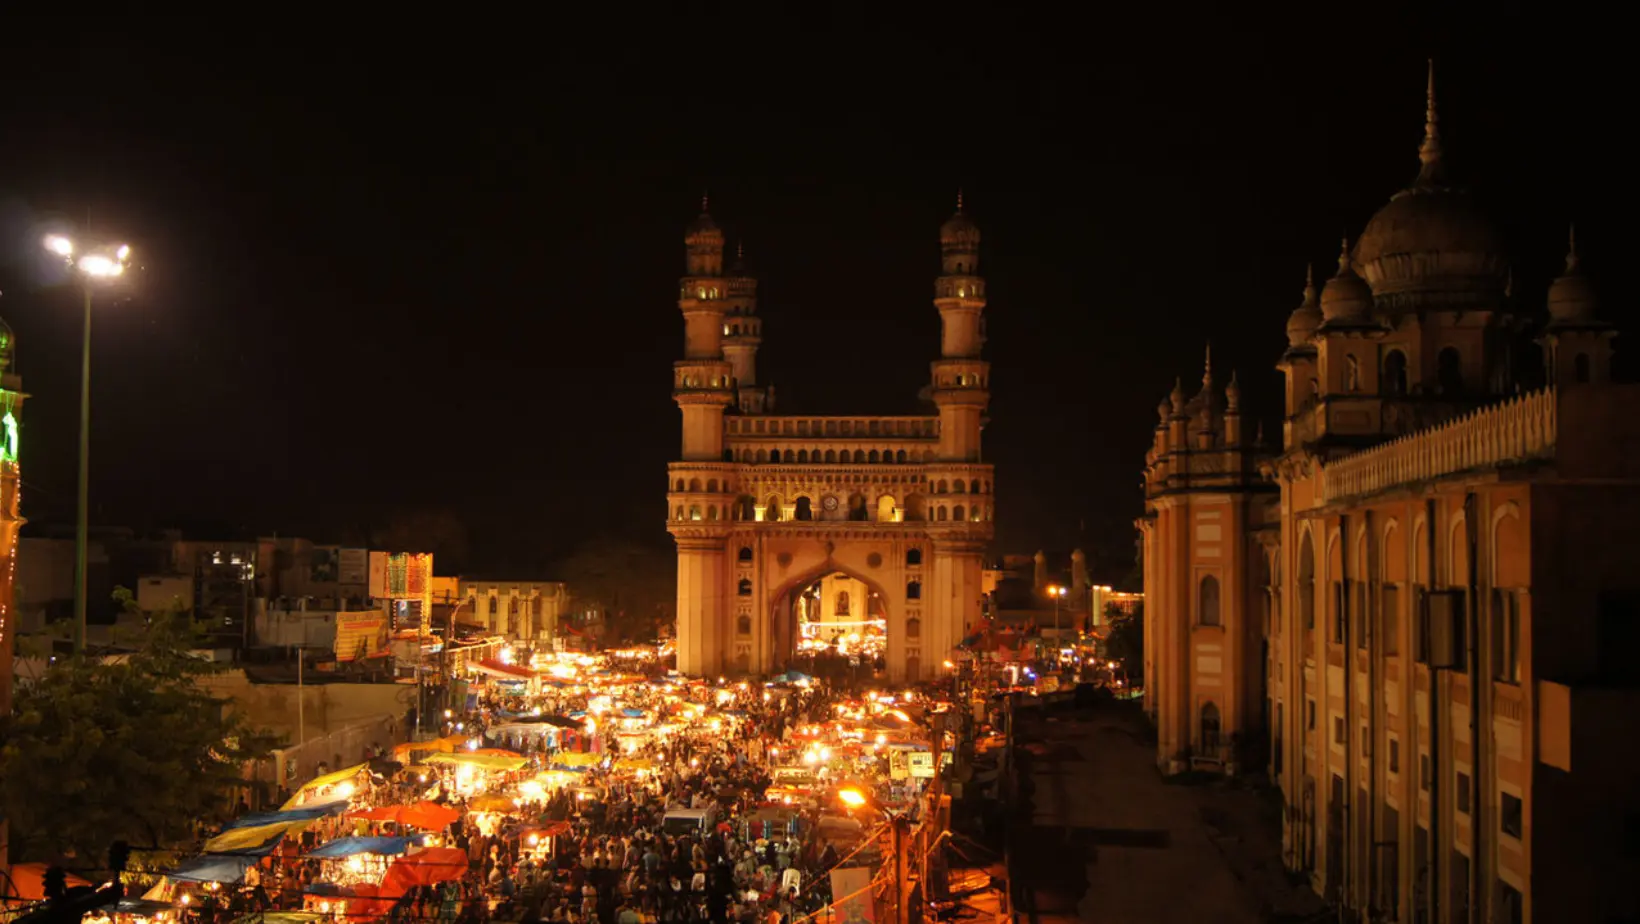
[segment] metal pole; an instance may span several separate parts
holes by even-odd
[[[83,303],[84,311],[82,353],[78,483],[78,502],[76,536],[75,594],[73,637],[74,651],[78,655],[84,652],[87,630],[89,454],[92,296],[91,284],[87,279],[83,286]]]
[[[909,924],[911,920],[909,894],[909,849],[908,838],[909,820],[901,815],[895,815],[890,819],[894,872],[895,920],[897,924]]]
[[[305,743],[305,700],[303,682],[303,666],[305,659],[305,650],[299,646],[298,653],[298,754],[302,753],[302,747]]]

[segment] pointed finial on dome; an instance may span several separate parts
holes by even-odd
[[[1575,231],[1575,223],[1569,225],[1568,240],[1568,252],[1566,257],[1565,274],[1574,274],[1580,272],[1580,259],[1577,251]]]
[[[1185,396],[1182,387],[1182,377],[1176,377],[1175,385],[1169,397],[1172,407],[1173,413],[1177,415],[1182,413],[1185,403]]]
[[[1349,236],[1345,235],[1342,239],[1340,255],[1338,261],[1338,269],[1336,275],[1342,276],[1352,272]]]
[[[737,260],[744,260],[745,252],[744,244],[743,240],[738,240],[736,254]]]
[[[1212,366],[1211,363],[1211,342],[1207,341],[1205,345],[1204,370],[1204,378],[1210,378]]]
[[[1239,408],[1240,389],[1236,371],[1234,369],[1225,390],[1226,402],[1226,411],[1232,413],[1238,412]]]
[[[703,190],[701,198],[701,210],[704,214],[709,211],[709,195],[707,191]]]
[[[1428,61],[1426,92],[1426,116],[1424,137],[1419,149],[1420,169],[1417,186],[1438,186],[1444,181],[1443,150],[1439,133],[1438,114],[1435,91],[1435,74],[1433,58]]]
[[[959,187],[956,198],[956,211],[960,214],[963,210],[963,190]]]
[[[1263,447],[1265,439],[1263,420],[1258,420],[1255,425],[1254,447]]]

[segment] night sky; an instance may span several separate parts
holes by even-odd
[[[1159,401],[1179,374],[1194,388],[1208,340],[1219,372],[1239,371],[1246,402],[1278,434],[1278,358],[1308,260],[1330,275],[1341,234],[1353,232],[1416,173],[1426,56],[1436,56],[1444,138],[1456,177],[1483,193],[1515,245],[1517,296],[1536,311],[1575,218],[1586,265],[1610,294],[1633,260],[1632,151],[1614,94],[1630,83],[1615,31],[1562,13],[1544,22],[1495,3],[1470,22],[1421,10],[1270,20],[1215,18],[1166,4],[1150,20],[1102,6],[1064,8],[1066,17],[953,11],[902,23],[842,7],[780,18],[693,13],[695,19],[576,21],[546,11],[461,25],[459,12],[348,21],[75,23],[27,18],[0,31],[0,313],[17,331],[25,386],[24,513],[37,523],[72,522],[80,333],[76,297],[51,282],[37,241],[53,220],[132,243],[145,270],[95,311],[93,522],[334,538],[402,511],[452,511],[468,523],[472,570],[530,575],[593,534],[664,545],[664,464],[677,453],[679,418],[668,391],[683,332],[675,300],[684,229],[709,189],[714,215],[760,276],[765,339],[758,366],[787,413],[913,413],[937,350],[937,233],[960,187],[982,231],[994,397],[985,450],[998,469],[998,552],[1087,547],[1097,578],[1119,580],[1130,568],[1140,472]]]

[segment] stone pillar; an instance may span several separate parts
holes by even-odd
[[[727,620],[727,572],[724,538],[716,536],[681,536],[677,537],[679,555],[677,583],[677,670],[688,676],[715,677],[723,670],[723,648],[729,636],[725,624]]]

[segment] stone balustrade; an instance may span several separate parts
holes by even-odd
[[[929,439],[938,438],[938,417],[902,416],[864,417],[748,415],[726,419],[727,432],[729,436],[776,439],[795,437],[857,439]]]
[[[1547,388],[1487,406],[1441,425],[1339,459],[1321,466],[1317,487],[1318,499],[1323,503],[1378,493],[1401,485],[1417,483],[1460,472],[1553,457],[1556,441],[1557,412],[1555,390]]]

